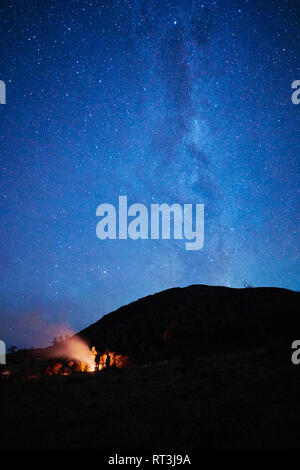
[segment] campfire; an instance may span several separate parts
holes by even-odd
[[[88,373],[102,371],[108,368],[117,368],[126,367],[129,363],[129,357],[121,354],[117,354],[113,352],[105,353],[99,356],[99,361],[96,365],[95,359],[97,355],[96,347],[92,347],[90,354],[91,360],[87,362],[83,361],[73,360],[69,361],[66,365],[64,362],[57,362],[53,364],[50,364],[46,367],[45,372],[46,375],[69,375],[76,372],[84,372]]]
[[[115,367],[120,368],[124,367],[128,364],[129,360],[128,356],[126,356],[112,352],[107,352],[99,356],[99,363],[96,362],[97,352],[95,347],[92,347],[91,352],[91,358],[92,360],[87,363],[83,361],[80,362],[80,368],[81,372],[94,372],[96,369],[100,371],[108,367]]]
[[[127,366],[129,363],[129,357],[125,355],[120,354],[107,350],[103,353],[98,352],[95,347],[90,348],[82,339],[75,335],[55,344],[50,350],[48,354],[48,358],[52,358],[52,362],[46,367],[45,372],[46,375],[69,375],[76,372],[87,373],[99,372],[109,368],[121,368]]]

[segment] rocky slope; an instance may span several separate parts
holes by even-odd
[[[260,348],[266,348],[273,353],[281,356],[290,355],[291,342],[300,336],[299,297],[299,293],[280,288],[252,288],[238,289],[200,285],[193,285],[185,288],[174,288],[140,299],[109,314],[79,333],[87,342],[100,350],[110,349],[117,352],[128,354],[138,362],[144,362],[175,358],[189,359],[210,354],[216,354],[239,350],[254,350]]]

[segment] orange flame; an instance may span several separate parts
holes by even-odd
[[[112,352],[102,354],[99,358],[99,362],[97,365],[97,370],[101,371],[102,370],[108,367],[107,364],[107,360],[108,354],[110,359],[109,364],[110,367],[115,367],[119,368],[127,366],[129,362],[128,356],[126,356]],[[90,352],[90,356],[92,360],[87,363],[82,360],[80,366],[82,372],[96,372],[96,365],[95,359],[98,354],[94,346]]]
[[[77,336],[72,336],[65,340],[57,343],[54,345],[50,354],[50,357],[57,357],[73,361],[84,362],[88,368],[92,369],[94,364],[93,355],[92,357],[91,352],[88,346],[82,339]]]
[[[103,370],[109,367],[123,368],[129,364],[129,357],[127,356],[108,351],[100,356],[94,346],[90,351],[88,346],[84,341],[74,335],[73,337],[56,344],[51,353],[52,357],[58,357],[67,359],[71,359],[69,362],[67,367],[64,367],[62,363],[59,362],[51,366],[52,365],[47,366],[45,373],[48,375],[68,375],[74,372],[88,372],[90,373]]]

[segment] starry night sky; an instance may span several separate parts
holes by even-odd
[[[167,288],[197,283],[242,287],[243,280],[255,286],[277,286],[299,289],[299,237],[297,227],[299,164],[299,107],[291,103],[291,82],[300,78],[299,68],[297,11],[295,1],[223,0],[219,1],[185,0],[67,0],[1,1],[1,56],[0,79],[7,83],[7,104],[0,106],[1,163],[0,338],[19,346],[47,345],[57,325],[69,325],[76,331],[99,319],[102,315],[141,297]],[[205,203],[205,245],[201,251],[185,251],[183,241],[165,240],[99,240],[96,236],[96,207],[106,202],[118,205],[118,195],[127,195],[130,203]]]

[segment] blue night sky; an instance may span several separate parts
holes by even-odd
[[[241,287],[244,280],[255,286],[278,286],[299,290],[299,237],[297,232],[299,165],[299,107],[291,103],[291,82],[300,78],[299,68],[297,11],[295,1],[223,0],[218,1],[194,0],[65,0],[1,1],[1,38],[0,79],[6,82],[8,104],[0,106],[1,164],[0,211],[1,215],[0,338],[19,346],[46,345],[57,325],[68,325],[76,331],[99,319],[102,315],[141,297],[172,287],[198,283]],[[205,203],[205,242],[202,251],[186,251],[182,240],[99,240],[96,236],[96,206],[106,202],[118,206],[118,195],[128,195],[128,204],[175,203]]]

